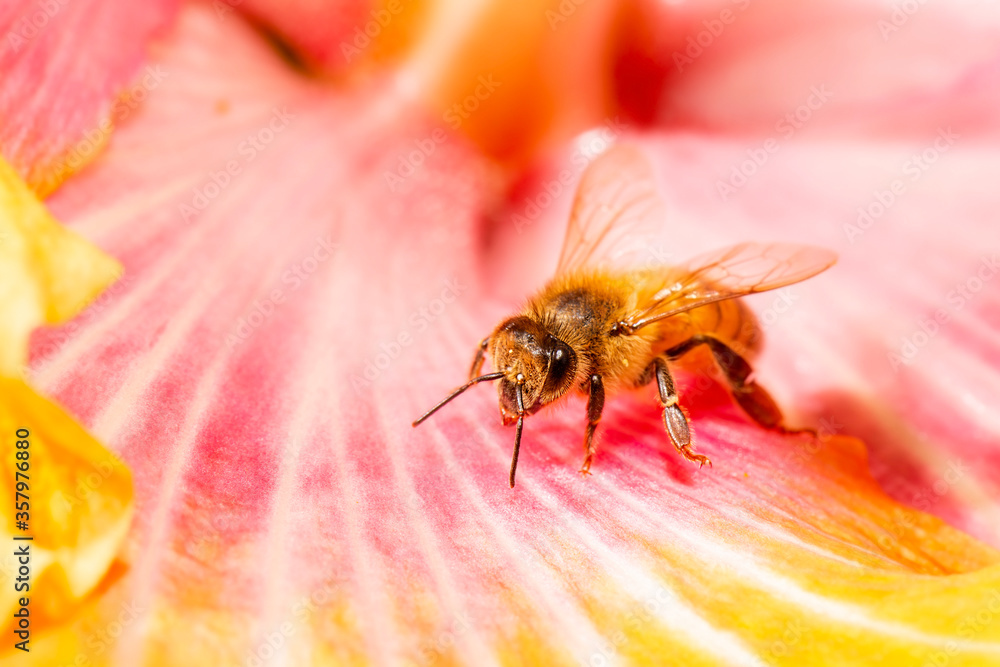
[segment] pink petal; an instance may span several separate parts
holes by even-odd
[[[44,195],[57,187],[66,177],[93,159],[103,146],[112,127],[129,116],[147,94],[169,76],[169,72],[142,69],[149,39],[168,25],[175,11],[175,1],[123,2],[60,0],[33,0],[29,2],[5,2],[0,5],[0,82],[0,117],[4,118],[0,131],[0,151],[36,190]],[[137,84],[133,92],[117,97],[131,84]]]
[[[812,134],[920,138],[941,124],[962,122],[968,132],[996,133],[996,122],[989,110],[997,105],[997,79],[1000,60],[1000,11],[985,3],[952,3],[788,2],[784,0],[721,0],[704,2],[648,3],[653,25],[670,25],[675,29],[658,32],[644,51],[650,60],[645,81],[624,81],[626,95],[632,89],[660,85],[660,96],[651,93],[631,103],[634,112],[657,123],[701,128],[713,131],[762,133],[787,138]]]
[[[572,3],[567,0],[533,0],[516,5],[495,1],[434,0],[418,3],[396,0],[383,3],[348,2],[250,0],[238,6],[279,35],[294,56],[341,85],[355,85],[390,72],[406,95],[420,102],[441,127],[461,131],[486,153],[505,165],[521,167],[541,149],[560,144],[601,118],[612,108],[612,56],[628,18],[621,2]],[[229,6],[220,2],[221,12],[231,14]]]
[[[369,0],[294,0],[282,2],[273,0],[246,0],[242,2],[224,0],[213,7],[221,18],[239,11],[268,26],[292,45],[297,55],[312,65],[317,65],[331,71],[346,70],[372,57],[379,49],[378,45],[403,8],[402,0],[392,3],[394,12]]]

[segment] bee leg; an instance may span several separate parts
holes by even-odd
[[[647,366],[633,385],[636,388],[643,387],[653,381],[656,375],[656,365],[655,361]]]
[[[711,462],[708,457],[694,452],[690,445],[691,437],[690,430],[686,416],[678,403],[678,396],[673,379],[670,373],[666,359],[658,357],[653,362],[659,395],[660,404],[663,408],[663,417],[664,425],[672,442],[682,456],[689,461],[698,463],[702,466],[708,464],[711,468]]]
[[[485,354],[489,343],[489,337],[482,340],[476,352],[476,354],[470,370],[470,380],[476,377],[480,374],[485,358]]]
[[[790,432],[796,432],[784,427],[782,414],[776,403],[766,390],[749,378],[753,370],[748,362],[723,342],[710,336],[696,335],[687,341],[667,351],[667,357],[677,358],[699,345],[703,344],[709,347],[717,364],[725,375],[733,396],[742,409],[757,423],[767,428]]]
[[[597,426],[601,418],[604,405],[605,393],[602,379],[600,375],[595,374],[590,377],[590,389],[587,407],[588,424],[586,429],[584,442],[585,456],[583,464],[579,472],[584,476],[588,475],[595,449],[593,442],[593,437]]]

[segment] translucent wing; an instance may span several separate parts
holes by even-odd
[[[652,302],[630,316],[627,322],[633,330],[691,309],[714,302],[778,288],[804,280],[825,270],[836,262],[837,253],[818,247],[779,243],[770,244],[743,243],[700,255],[682,266],[669,270],[673,279],[654,295]]]
[[[665,228],[666,210],[657,188],[651,166],[638,149],[629,145],[615,145],[592,162],[584,173],[575,198],[556,274],[562,274],[582,268],[632,268],[643,260],[653,258],[652,250],[647,243]]]

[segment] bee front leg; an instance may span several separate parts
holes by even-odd
[[[489,337],[482,339],[471,367],[469,376],[470,380],[475,378],[480,374],[485,358],[485,354],[487,350],[489,341]]]
[[[673,379],[670,373],[666,359],[658,357],[653,362],[659,395],[660,404],[663,408],[663,417],[664,425],[672,442],[682,456],[687,460],[698,463],[702,466],[708,464],[711,468],[711,462],[708,457],[694,452],[690,445],[691,437],[690,430],[686,416],[678,403],[678,396]]]
[[[605,393],[601,375],[593,374],[590,379],[590,388],[587,409],[588,422],[584,438],[585,459],[579,472],[583,475],[588,475],[595,449],[593,442],[594,433],[602,415],[605,397]]]

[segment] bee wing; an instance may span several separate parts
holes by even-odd
[[[644,252],[649,255],[649,246],[641,246],[641,240],[654,238],[658,231],[662,231],[666,217],[666,209],[658,191],[651,166],[638,149],[630,145],[615,145],[592,162],[584,173],[576,194],[556,274],[562,274],[582,268],[633,268]]]
[[[704,254],[671,271],[669,283],[654,295],[653,302],[630,316],[628,322],[635,329],[709,303],[774,289],[802,281],[827,269],[837,261],[837,255],[833,251],[813,246],[779,243],[742,243]]]

